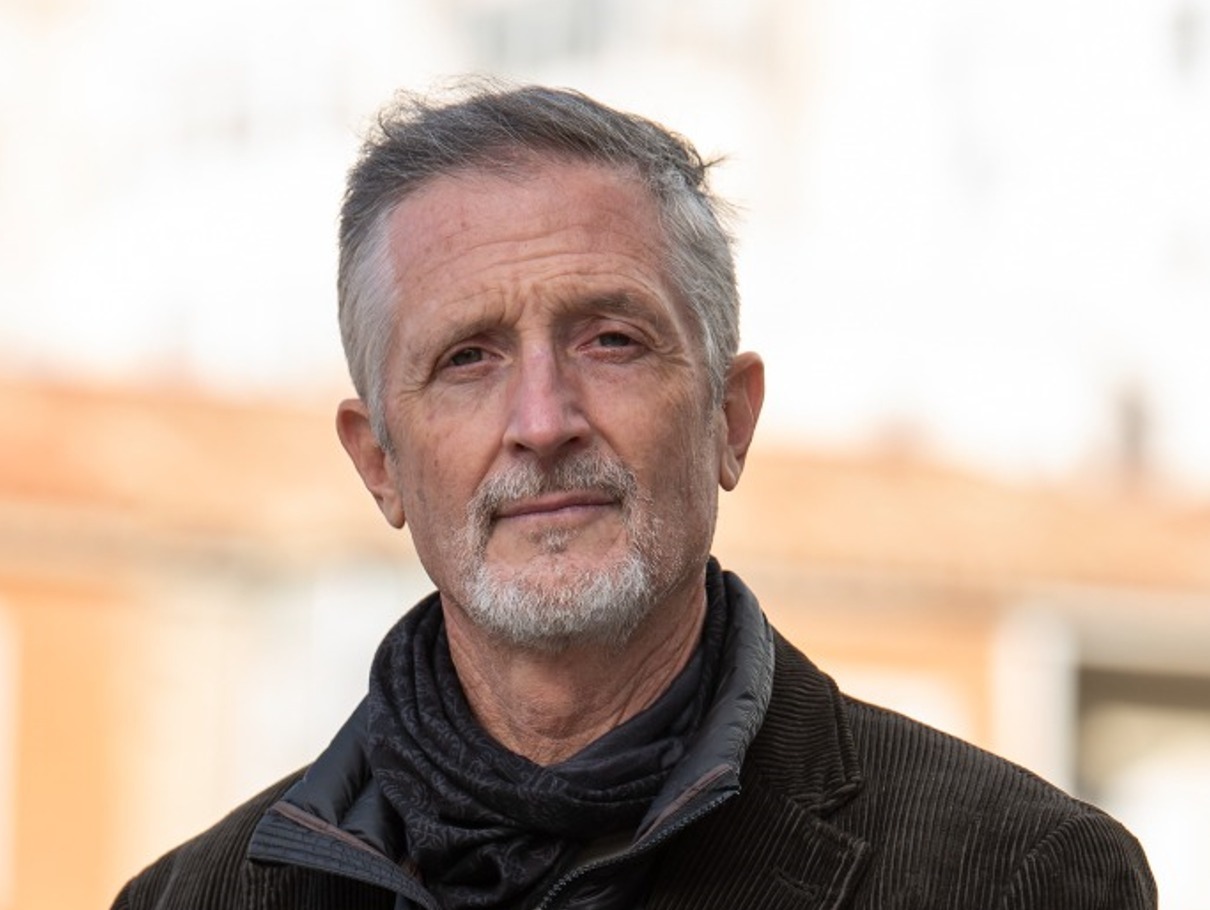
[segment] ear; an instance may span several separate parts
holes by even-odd
[[[370,493],[387,521],[395,528],[402,528],[406,520],[394,472],[394,456],[386,452],[375,437],[367,408],[360,399],[346,399],[337,406],[336,429],[341,442]]]
[[[763,403],[764,391],[764,365],[758,354],[747,351],[735,357],[727,376],[722,407],[726,430],[724,438],[720,440],[721,451],[719,484],[724,490],[731,491],[738,483]]]

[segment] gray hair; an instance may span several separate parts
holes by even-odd
[[[389,450],[383,406],[386,366],[393,323],[391,302],[395,280],[389,257],[387,220],[399,202],[434,178],[467,171],[512,172],[543,158],[582,160],[633,173],[655,198],[666,237],[667,277],[697,320],[715,402],[721,401],[726,373],[738,346],[738,300],[731,239],[723,224],[727,206],[707,186],[708,163],[685,139],[644,118],[618,111],[574,91],[536,86],[505,88],[478,83],[453,102],[435,103],[417,95],[403,94],[383,111],[349,174],[340,218],[338,292],[340,330],[352,379],[369,412],[378,441]]]

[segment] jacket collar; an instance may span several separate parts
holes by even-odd
[[[773,633],[755,597],[737,577],[721,570],[715,558],[710,558],[706,571],[706,586],[709,609],[723,611],[728,615],[727,634],[719,666],[714,701],[704,718],[694,743],[671,773],[639,829],[636,840],[655,835],[669,823],[700,807],[739,790],[741,770],[747,753],[765,717],[771,696],[774,666]]]
[[[401,850],[401,831],[393,813],[371,772],[364,749],[367,709],[364,699],[330,743],[297,783],[263,815],[252,834],[247,853],[250,860],[301,866],[351,878],[398,893],[426,910],[439,910],[434,900],[417,879],[395,859]]]

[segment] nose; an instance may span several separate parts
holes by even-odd
[[[528,452],[541,458],[547,458],[586,439],[591,427],[581,407],[579,392],[569,370],[548,347],[524,352],[519,360],[510,391],[508,420],[504,442],[512,452]]]

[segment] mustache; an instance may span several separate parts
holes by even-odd
[[[638,485],[636,476],[619,461],[596,453],[583,453],[567,456],[547,468],[532,462],[522,463],[487,477],[480,485],[467,507],[471,526],[486,527],[501,508],[508,503],[549,493],[568,492],[599,492],[617,499],[624,505],[638,493]]]

